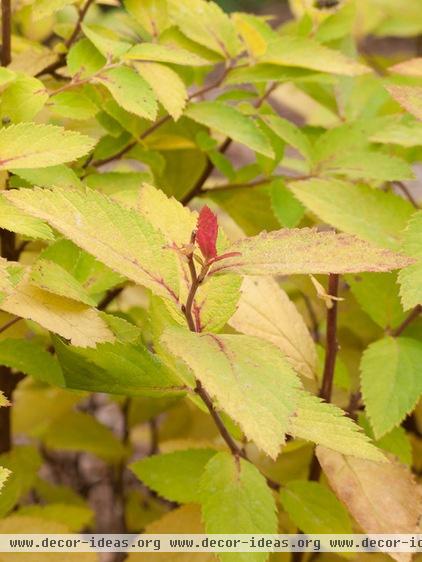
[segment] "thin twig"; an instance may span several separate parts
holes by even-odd
[[[66,47],[69,49],[77,39],[84,19],[87,13],[89,8],[95,0],[88,0],[85,4],[78,14],[78,18],[74,29],[72,33],[69,37],[65,42]]]
[[[404,182],[400,181],[396,181],[392,183],[394,184],[393,185],[400,189],[402,192],[410,202],[416,209],[420,208],[418,203],[407,186],[406,186]]]
[[[11,0],[2,0],[2,39],[1,62],[1,66],[8,66],[11,61]]]
[[[20,317],[16,317],[10,320],[2,326],[0,328],[0,334],[4,332],[11,327],[21,320],[23,319]]]
[[[418,317],[422,312],[422,304],[421,306],[420,304],[415,307],[401,324],[396,328],[390,332],[391,337],[396,337],[400,336],[403,332],[412,322],[418,318]]]

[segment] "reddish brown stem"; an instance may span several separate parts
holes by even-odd
[[[8,66],[11,61],[11,0],[2,0],[2,41],[1,62],[2,66]]]
[[[415,307],[401,324],[396,328],[390,332],[390,336],[396,337],[400,336],[403,332],[412,322],[418,318],[418,317],[422,312],[422,304],[421,306],[420,304]]]
[[[417,209],[419,209],[419,205],[418,203],[407,186],[403,182],[399,181],[395,181],[394,184],[397,188],[401,190],[402,192],[413,206]]]

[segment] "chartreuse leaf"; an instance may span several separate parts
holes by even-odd
[[[422,381],[420,375],[420,367],[422,359],[422,349],[418,341],[410,338],[400,337],[395,338],[387,337],[370,345],[363,354],[361,365],[361,386],[367,414],[376,438],[380,438],[394,427],[398,425],[414,407],[422,394]]]
[[[123,41],[120,41],[113,32],[109,29],[94,25],[89,26],[85,24],[82,24],[82,30],[87,37],[95,46],[102,55],[107,58],[115,58],[119,57],[127,51],[131,46],[131,44]]]
[[[19,508],[18,513],[19,516],[31,517],[61,524],[66,525],[71,532],[77,532],[91,525],[93,521],[93,513],[91,509],[83,505],[73,505],[65,503],[54,503],[45,505],[28,505]]]
[[[133,64],[142,77],[150,86],[160,102],[168,113],[176,120],[182,115],[188,96],[186,88],[184,83],[177,73],[173,70],[165,65],[161,64],[149,62],[145,63],[138,62]]]
[[[401,120],[396,119],[370,136],[371,142],[374,142],[388,144],[395,144],[406,147],[418,146],[422,145],[422,122],[412,118],[411,119]]]
[[[89,299],[93,299],[96,303],[106,291],[112,287],[122,282],[123,278],[90,255],[79,248],[69,240],[61,239],[56,242],[41,252],[39,258],[56,264],[72,277],[78,284],[78,291],[80,286]]]
[[[412,447],[409,434],[408,435],[403,427],[399,426],[394,428],[378,440],[376,441],[376,445],[382,449],[396,456],[400,461],[409,466],[412,464]],[[358,420],[359,424],[370,438],[374,439],[374,435],[371,427],[366,415],[363,413],[359,413]]]
[[[282,180],[274,180],[271,185],[271,205],[273,212],[281,227],[293,228],[299,225],[305,214],[305,208],[299,200],[293,195],[292,191],[288,189]]]
[[[220,54],[225,58],[232,58],[239,54],[241,47],[233,22],[230,19],[216,3],[203,0],[169,0],[170,16],[172,22],[178,26],[183,33],[190,39]]]
[[[187,50],[166,45],[161,45],[153,43],[142,43],[136,45],[126,52],[122,58],[126,60],[168,63],[185,66],[209,66],[210,62]]]
[[[422,303],[422,251],[421,247],[422,231],[422,212],[418,211],[411,219],[404,233],[404,241],[402,247],[403,251],[416,259],[416,263],[399,272],[399,281],[401,285],[400,292],[403,307],[407,310]]]
[[[135,211],[124,207],[95,191],[88,189],[84,191],[68,190],[58,188],[53,191],[45,189],[21,190],[7,193],[7,197],[20,208],[39,218],[43,218],[79,246],[97,258],[113,270],[149,288],[155,293],[177,303],[179,286],[176,254],[170,249],[166,248],[165,238],[151,226],[147,220]]]
[[[0,341],[0,364],[17,370],[25,374],[32,376],[37,380],[58,386],[63,386],[64,381],[59,364],[53,356],[33,341],[21,339],[4,339]]]
[[[381,328],[386,329],[396,327],[404,320],[405,314],[401,305],[398,292],[397,277],[396,273],[365,273],[354,276],[348,275],[346,278],[353,294],[361,307]]]
[[[410,113],[419,119],[422,119],[422,87],[418,86],[392,85],[388,85],[387,89],[392,97],[405,109]]]
[[[7,468],[1,467],[0,468],[0,490],[2,489],[6,481],[10,475],[12,473]]]
[[[381,462],[385,461],[383,454],[373,445],[358,425],[345,415],[344,411],[331,404],[323,402],[316,396],[303,393],[300,397],[297,409],[290,419],[290,426],[288,432],[295,437],[305,439],[324,446],[342,453]]]
[[[370,72],[369,68],[358,62],[320,44],[313,39],[306,37],[285,36],[277,39],[270,43],[266,52],[259,60],[259,62],[277,64],[277,65],[299,67],[311,69],[329,73],[351,76],[356,76]]]
[[[10,451],[0,455],[0,467],[9,471],[9,476],[5,482],[3,479],[3,487],[0,494],[0,516],[3,517],[12,510],[21,497],[30,490],[36,479],[38,470],[40,469],[42,462],[38,451],[36,448],[28,446],[16,446]]]
[[[179,246],[189,243],[193,231],[196,227],[198,217],[197,213],[189,210],[174,198],[169,198],[161,191],[145,183],[139,195],[138,209],[148,220],[151,224],[165,236],[169,245],[175,244]],[[239,291],[241,280],[237,275],[229,275],[225,278],[209,278],[198,289],[192,306],[193,312],[198,321],[202,331],[219,331],[235,312],[239,296]],[[181,300],[186,301],[190,285],[187,281],[190,277],[186,261],[182,258],[178,263],[184,273],[180,276],[181,282]],[[223,252],[225,243],[223,237],[219,237],[222,242],[218,242],[219,250]]]
[[[195,121],[229,137],[256,152],[265,156],[274,157],[273,149],[268,138],[250,116],[243,115],[240,111],[235,108],[218,101],[206,101],[189,105],[184,114]]]
[[[94,74],[100,70],[106,63],[106,59],[89,39],[84,38],[75,43],[68,52],[67,59],[67,67],[71,75],[79,74],[81,77],[85,78]]]
[[[95,103],[80,90],[76,91],[62,92],[52,97],[52,102],[51,109],[54,114],[62,117],[80,120],[86,120],[95,116],[99,111],[99,109]]]
[[[23,318],[35,321],[45,328],[83,347],[93,346],[102,341],[113,341],[114,337],[104,320],[100,316],[98,312],[86,305],[61,296],[50,293],[30,284],[28,280],[28,273],[22,269],[17,268],[14,272],[19,279],[13,282],[3,270],[0,284],[0,288],[3,293],[3,298],[0,302],[0,306],[2,310]]]
[[[216,399],[219,407],[236,421],[249,439],[254,441],[258,447],[275,459],[284,441],[289,417],[294,411],[299,398],[300,384],[294,372],[286,361],[282,358],[278,348],[267,342],[250,336],[198,334],[179,328],[168,328],[164,333],[161,340],[168,350],[187,364],[212,398]]]
[[[315,378],[317,369],[317,356],[314,343],[303,319],[288,296],[273,278],[246,277],[243,282],[241,292],[241,297],[235,313],[228,323],[237,330],[250,336],[255,336],[271,342],[280,348],[285,358],[297,372],[309,378]]]
[[[0,169],[46,167],[72,161],[88,153],[95,146],[95,140],[76,132],[66,130],[58,126],[29,123],[22,123],[0,129]]]
[[[410,263],[409,258],[386,249],[378,248],[353,236],[331,232],[319,232],[314,229],[305,228],[301,229],[286,229],[278,231],[266,232],[254,237],[239,240],[229,247],[226,251],[234,255],[218,262],[210,268],[212,273],[228,272],[233,271],[241,274],[252,275],[281,275],[307,273],[342,273],[368,271],[388,271],[404,267]]]
[[[83,286],[69,273],[62,267],[55,262],[44,259],[38,259],[31,268],[31,273],[30,282],[43,290],[81,302],[91,306],[95,306],[95,300],[89,297]]]
[[[388,193],[363,185],[354,184],[337,180],[310,179],[291,183],[290,187],[296,197],[309,209],[325,222],[349,234],[354,234],[367,241],[388,248],[397,248],[402,232],[414,210],[410,203],[402,198],[392,193]],[[360,209],[360,213],[356,213],[356,209]]]
[[[246,46],[250,54],[254,57],[258,57],[266,53],[268,45],[273,39],[277,38],[277,35],[265,21],[257,16],[251,14],[241,13],[234,13],[232,17],[237,30]]]
[[[75,0],[35,0],[35,2],[31,4],[33,18],[36,22],[36,20],[42,19],[47,17],[68,5],[75,3]]]
[[[157,36],[169,25],[168,14],[167,0],[146,0],[142,2],[135,0],[125,0],[124,4],[126,8],[136,21],[152,36]]]
[[[274,132],[278,136],[285,142],[294,148],[308,161],[310,161],[312,157],[312,146],[310,141],[306,135],[293,123],[281,117],[272,115],[265,115],[261,117],[264,121]]]
[[[276,504],[273,496],[262,474],[250,463],[242,459],[236,459],[228,453],[222,452],[212,457],[206,466],[200,482],[199,490],[201,495],[202,516],[207,534],[228,534],[232,533],[241,534],[272,534],[277,532]],[[260,552],[258,553],[236,553],[236,559],[240,562],[264,562],[268,557],[268,553]],[[223,562],[233,560],[233,554],[220,552],[219,557]]]
[[[0,108],[0,117],[4,119],[8,118],[14,123],[24,122],[32,121],[45,104],[49,97],[46,89],[42,82],[34,77],[22,75],[9,85],[2,94]]]
[[[69,167],[63,164],[55,166],[40,168],[17,169],[13,168],[9,171],[35,186],[46,187],[64,187],[68,188],[72,187],[76,188],[82,186],[81,182],[75,172]]]
[[[287,483],[282,489],[280,494],[282,506],[287,512],[292,520],[303,533],[310,534],[321,534],[332,533],[345,534],[352,533],[352,525],[348,514],[343,504],[342,505],[333,492],[326,486],[318,482],[314,482],[302,480],[295,480]]]
[[[171,501],[175,501],[181,503],[196,503],[200,500],[199,483],[207,463],[217,452],[210,449],[192,449],[151,456],[133,463],[130,468],[143,483],[163,497]]]
[[[317,447],[317,453],[318,459],[331,486],[340,500],[347,506],[348,510],[365,533],[369,534],[386,533],[416,533],[422,509],[422,495],[409,469],[400,463],[395,461],[380,464],[365,460],[343,455],[324,447]],[[410,561],[411,556],[405,558],[396,558],[399,562]]]
[[[94,417],[84,413],[73,411],[65,414],[57,420],[55,424],[51,424],[42,437],[44,444],[48,447],[54,450],[73,451],[83,451],[91,453],[111,463],[119,462],[126,453],[125,448],[121,441],[106,427],[97,421]]]
[[[120,342],[108,345],[99,345],[94,349],[88,350],[67,345],[60,340],[55,339],[55,348],[63,374],[66,388],[131,396],[158,396],[168,393],[182,393],[182,388],[176,378],[156,355],[152,354],[147,348],[140,344],[136,345]]]
[[[117,103],[127,111],[139,116],[151,120],[155,120],[157,113],[157,103],[153,92],[148,82],[141,77],[136,71],[128,67],[122,66],[106,70],[94,78],[94,82],[101,84],[107,88]]]
[[[40,220],[25,213],[10,203],[2,196],[0,196],[0,224],[1,228],[14,232],[30,238],[35,238],[47,240],[54,240],[54,236],[52,231],[49,226]]]

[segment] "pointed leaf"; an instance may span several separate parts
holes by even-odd
[[[422,212],[418,211],[411,219],[404,233],[404,239],[402,247],[403,251],[417,260],[417,263],[399,272],[399,281],[401,285],[400,294],[404,308],[407,310],[422,303],[422,251],[421,247],[422,231]]]
[[[293,370],[282,358],[277,347],[253,337],[232,335],[201,335],[177,328],[165,330],[161,341],[171,352],[187,364],[211,396],[217,400],[219,406],[238,423],[248,438],[254,441],[263,450],[272,457],[276,457],[284,440],[289,417],[294,410],[298,399],[300,384]]]
[[[2,196],[0,196],[0,227],[13,232],[20,234],[26,237],[47,240],[54,240],[54,236],[49,226],[40,220],[31,216],[26,214],[22,211],[10,203]]]
[[[409,86],[391,85],[386,87],[393,98],[405,109],[420,120],[422,120],[422,87],[416,86]]]
[[[314,343],[305,322],[293,303],[274,279],[270,278],[260,278],[246,277],[243,282],[241,299],[234,315],[228,323],[238,331],[251,336],[259,337],[272,343],[279,347],[285,358],[297,372],[309,378],[315,378],[317,369],[317,356]]]
[[[216,257],[217,253],[216,245],[218,233],[218,224],[216,215],[210,210],[208,206],[204,206],[201,210],[198,219],[196,240],[203,255],[207,259]]]
[[[123,56],[123,59],[128,60],[169,63],[179,65],[192,67],[199,66],[209,66],[210,62],[187,50],[171,46],[152,43],[142,43],[134,46]]]
[[[388,271],[404,267],[412,262],[409,258],[386,249],[378,248],[353,236],[331,232],[319,232],[314,229],[305,228],[301,229],[286,229],[269,233],[265,232],[257,236],[240,240],[225,251],[241,254],[217,262],[211,269],[212,273],[234,271],[241,274],[252,275],[281,275],[307,273],[342,273],[366,271]]]

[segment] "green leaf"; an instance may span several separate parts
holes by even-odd
[[[288,482],[286,486],[282,488],[280,495],[282,505],[298,528],[306,534],[328,534],[333,533],[344,534],[348,534],[352,533],[352,527],[350,519],[345,508],[339,501],[331,490],[318,482],[299,480]]]
[[[376,441],[376,445],[382,449],[394,455],[403,463],[409,466],[412,466],[412,449],[411,438],[403,427],[399,426],[394,428],[378,440]],[[365,432],[371,439],[374,439],[373,432],[367,417],[364,413],[360,413],[357,420]]]
[[[38,219],[26,214],[7,201],[3,196],[0,196],[0,226],[5,229],[22,235],[31,238],[36,238],[47,240],[54,240],[54,236],[53,233],[47,224]]]
[[[59,187],[74,188],[81,187],[81,183],[75,172],[69,167],[65,165],[54,166],[41,168],[16,169],[14,168],[9,171],[35,186],[44,187]]]
[[[407,310],[422,303],[422,252],[421,248],[422,224],[422,212],[418,211],[411,219],[404,233],[404,240],[402,248],[404,252],[417,259],[417,263],[399,272],[399,281],[401,285],[400,294],[404,308]]]
[[[22,339],[5,339],[0,341],[0,364],[17,370],[31,376],[40,381],[57,386],[63,386],[64,379],[58,362],[52,355],[34,342]]]
[[[312,146],[307,136],[295,125],[291,122],[278,116],[269,115],[265,115],[261,117],[267,125],[285,142],[294,148],[308,161],[310,161],[312,157]]]
[[[55,349],[62,369],[66,388],[131,396],[159,396],[169,392],[178,393],[182,392],[180,384],[159,358],[142,345],[132,345],[120,342],[114,344],[98,346],[94,349],[88,350],[67,345],[59,339],[55,339]]]
[[[54,114],[63,117],[78,120],[86,120],[92,118],[98,113],[99,109],[88,96],[87,96],[80,90],[75,91],[62,92],[52,97],[52,102],[51,109]]]
[[[192,67],[199,66],[209,66],[210,62],[187,50],[166,45],[161,45],[153,43],[142,43],[136,45],[123,55],[123,59],[128,60],[154,62],[160,62]]]
[[[293,303],[274,279],[270,278],[261,278],[245,277],[242,286],[242,294],[236,312],[228,323],[238,331],[251,336],[255,336],[268,341],[279,347],[286,359],[296,371],[306,377],[314,379],[317,371],[317,356],[314,343],[305,322]]]
[[[290,419],[289,433],[295,437],[305,439],[345,454],[380,462],[385,461],[383,454],[372,444],[367,436],[362,432],[361,428],[345,415],[344,411],[332,404],[323,402],[316,396],[304,393],[300,396],[298,407],[294,415]]]
[[[347,282],[360,306],[382,329],[391,329],[401,324],[405,317],[398,293],[397,275],[393,273],[364,273],[357,276],[347,275]]]
[[[131,113],[150,120],[155,120],[157,113],[157,103],[153,92],[148,82],[141,77],[137,72],[130,68],[123,66],[107,70],[95,77],[94,82],[105,86],[119,105]]]
[[[46,291],[72,299],[86,304],[91,306],[95,306],[95,302],[87,293],[82,285],[69,273],[57,263],[44,259],[38,259],[32,267],[31,272],[30,282],[35,285]]]
[[[48,99],[48,93],[43,83],[39,80],[30,76],[22,75],[6,88],[1,97],[0,112],[1,119],[9,118],[13,123],[28,121],[32,121],[43,107]]]
[[[281,356],[278,348],[267,342],[252,337],[235,335],[201,335],[178,328],[168,328],[160,339],[167,349],[185,362],[200,381],[211,397],[217,400],[218,406],[222,409],[238,423],[248,438],[254,441],[258,447],[275,459],[284,441],[289,416],[293,413],[299,396],[300,384],[293,370]]]
[[[229,58],[234,57],[239,54],[241,46],[233,23],[230,19],[216,3],[203,0],[169,0],[170,16],[172,20],[188,38],[220,54],[225,58]]]
[[[81,78],[85,78],[98,72],[106,63],[106,59],[94,45],[89,40],[84,38],[75,43],[71,48],[67,56],[67,67],[71,75],[79,74]]]
[[[125,42],[118,40],[114,33],[110,30],[96,25],[89,26],[85,24],[81,25],[82,30],[87,37],[95,46],[98,50],[106,59],[111,58],[117,58],[124,54],[131,47],[130,43]]]
[[[33,17],[35,21],[46,18],[49,16],[62,9],[66,6],[75,3],[75,0],[35,0],[31,5]]]
[[[303,181],[290,183],[290,187],[295,196],[309,209],[325,222],[349,234],[354,234],[367,241],[388,248],[397,248],[402,232],[414,210],[410,203],[402,198],[392,193],[387,193],[364,185],[360,185],[334,180],[311,179]],[[355,210],[359,208],[359,214]]]
[[[320,44],[313,39],[306,37],[300,37],[286,36],[278,39],[269,44],[268,48],[265,54],[260,58],[259,62],[275,64],[285,66],[301,67],[331,73],[350,76],[356,76],[370,72],[369,68],[354,60],[345,56],[341,53],[328,48]]]
[[[82,248],[93,255],[113,270],[151,289],[154,293],[178,303],[179,286],[176,254],[170,249],[166,249],[165,238],[158,232],[138,212],[123,207],[97,192],[87,189],[85,192],[58,188],[53,191],[44,189],[10,191],[6,196],[21,209],[48,222]]]
[[[228,453],[224,452],[215,455],[207,464],[200,483],[200,487],[202,510],[202,516],[207,534],[273,534],[277,532],[277,521],[275,500],[262,475],[255,466],[243,459],[236,459]],[[257,553],[220,553],[219,558],[224,562],[232,561],[235,557],[238,562],[266,562],[268,555],[265,551]]]
[[[140,75],[149,85],[166,111],[176,120],[181,116],[185,107],[188,98],[188,94],[184,83],[177,73],[173,70],[164,65],[150,62],[144,63],[133,63]]]
[[[291,191],[287,188],[282,180],[277,180],[271,183],[271,203],[274,214],[279,222],[280,226],[291,228],[295,227],[300,223],[304,216],[305,212],[305,208],[293,195]]]
[[[95,140],[76,132],[66,130],[61,127],[50,125],[44,125],[32,123],[22,123],[4,128],[0,130],[0,169],[25,168],[42,168],[72,161],[88,153],[95,146]]]
[[[307,273],[342,273],[366,271],[387,271],[404,267],[409,264],[409,258],[386,249],[378,248],[353,236],[331,232],[319,232],[314,229],[304,228],[302,229],[286,229],[268,233],[264,232],[257,236],[240,240],[228,248],[227,253],[237,254],[217,262],[211,269],[211,273],[235,272],[248,275],[281,275]]]
[[[55,424],[52,424],[43,435],[43,442],[49,448],[54,450],[69,451],[82,451],[91,453],[111,463],[120,462],[126,453],[125,448],[120,440],[106,427],[100,423],[92,416],[81,412],[69,412],[58,419]]]
[[[400,337],[394,338],[388,337],[371,344],[364,352],[361,363],[361,387],[367,414],[376,438],[380,438],[400,423],[414,407],[422,394],[422,381],[419,375],[422,358],[422,350],[419,341],[408,338]]]
[[[385,144],[395,144],[406,147],[414,147],[422,145],[422,123],[414,119],[398,120],[396,119],[370,136],[370,141]]]
[[[207,463],[217,452],[210,449],[190,449],[152,456],[138,461],[129,466],[131,469],[142,482],[155,491],[163,498],[180,503],[198,503],[200,498],[199,483]]]
[[[274,153],[269,140],[251,117],[244,115],[235,108],[218,101],[208,101],[190,104],[184,114],[195,121],[229,137],[256,152],[265,156],[274,157]]]

